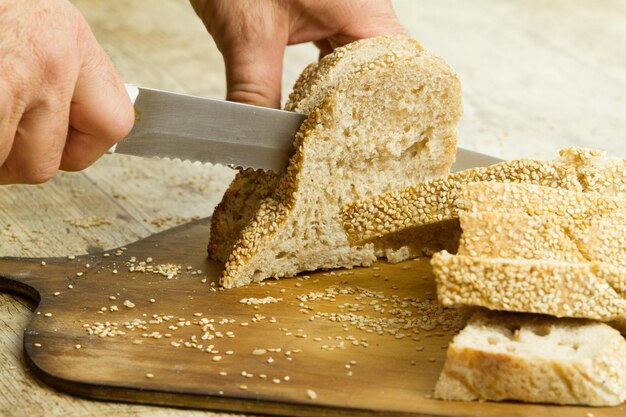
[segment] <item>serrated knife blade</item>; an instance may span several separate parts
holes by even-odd
[[[303,114],[159,90],[127,85],[127,90],[134,103],[136,118],[133,130],[108,153],[119,153],[145,157],[162,157],[216,164],[249,167],[279,172],[286,168],[290,157],[294,152],[293,142],[295,134],[306,117]]]

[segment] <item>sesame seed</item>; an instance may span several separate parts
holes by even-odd
[[[42,346],[42,344],[40,343],[33,343],[33,346],[37,348],[43,347]]]
[[[308,389],[307,392],[307,396],[312,400],[316,400],[317,398],[317,393],[313,390],[312,389]]]
[[[154,378],[154,374],[150,373],[146,373],[145,376],[146,378],[150,379]]]

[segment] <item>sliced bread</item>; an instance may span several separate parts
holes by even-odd
[[[455,202],[458,211],[472,213],[481,212],[521,213],[531,216],[554,215],[575,219],[598,218],[613,218],[622,219],[626,217],[626,200],[621,195],[603,194],[576,191],[560,188],[543,187],[531,184],[493,183],[470,183],[463,187],[460,197]]]
[[[569,148],[560,151],[560,157],[553,161],[544,161],[523,159],[504,162],[487,167],[474,168],[450,174],[445,177],[435,179],[367,199],[350,203],[342,208],[341,213],[344,229],[351,243],[357,245],[409,229],[444,221],[458,219],[459,210],[468,210],[461,192],[470,182],[513,184],[528,184],[564,190],[601,193],[610,195],[614,198],[626,198],[626,160],[612,158],[606,158],[603,152],[596,150]],[[488,200],[503,190],[511,190],[506,194],[512,194],[519,190],[525,192],[533,190],[543,192],[541,188],[537,189],[504,185],[492,188],[491,185],[482,185],[472,196],[492,190],[489,194],[483,194],[483,199]],[[558,212],[557,202],[551,212]],[[550,202],[543,202],[545,207]],[[563,197],[555,196],[562,201]],[[453,246],[450,242],[447,247]]]
[[[622,217],[573,219],[568,217],[551,215],[529,216],[524,213],[512,213],[474,212],[460,215],[460,222],[462,233],[457,254],[475,257],[486,257],[564,261],[577,263],[591,261],[608,263],[626,267],[626,210]]]
[[[588,318],[603,321],[616,321],[623,322],[626,318],[626,268],[604,263],[593,262],[577,263],[555,261],[473,257],[440,252],[432,256],[431,263],[436,278],[438,301],[446,307],[471,306],[479,306],[494,310],[536,313],[562,317]]]
[[[618,405],[626,400],[626,342],[619,332],[605,324],[585,320],[567,319],[556,319],[544,316],[508,313],[480,312],[471,318],[468,324],[450,343],[445,364],[436,386],[434,394],[436,398],[450,400],[490,400],[494,401],[511,400],[530,402],[600,406]]]
[[[295,152],[285,173],[259,176],[253,171],[244,171],[238,175],[215,212],[208,255],[225,263],[221,283],[226,287],[240,286],[270,277],[292,276],[301,271],[371,264],[377,257],[373,245],[350,247],[342,228],[339,213],[340,207],[349,202],[446,174],[449,170],[455,156],[456,128],[462,111],[459,81],[444,61],[423,50],[417,43],[402,37],[383,37],[371,39],[337,50],[323,59],[316,68],[309,68],[291,98],[289,108],[310,112],[294,141]]]

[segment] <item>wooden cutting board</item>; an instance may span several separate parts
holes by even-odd
[[[150,237],[121,249],[82,257],[41,259],[5,258],[0,260],[0,289],[22,294],[38,305],[32,320],[25,330],[24,349],[28,364],[39,378],[55,388],[88,398],[234,411],[298,416],[395,414],[400,415],[511,416],[515,415],[624,416],[625,407],[603,408],[565,407],[508,403],[470,403],[437,401],[430,396],[445,359],[446,347],[459,325],[454,312],[436,306],[434,281],[427,259],[396,264],[378,263],[375,267],[317,273],[230,290],[220,290],[216,284],[220,266],[205,259],[209,219],[204,219]]]

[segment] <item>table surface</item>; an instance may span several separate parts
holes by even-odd
[[[405,0],[393,2],[403,23],[427,48],[444,57],[458,73],[463,85],[465,114],[459,129],[459,145],[505,158],[526,156],[552,158],[562,146],[583,146],[601,148],[616,156],[626,157],[626,27],[623,23],[626,2],[618,0],[599,2],[560,0],[475,1],[441,0]],[[163,160],[142,160],[117,155],[104,157],[92,167],[80,173],[61,173],[47,184],[36,186],[6,186],[0,188],[0,256],[62,256],[114,248],[189,220],[210,215],[234,173],[227,168]],[[224,97],[223,66],[219,52],[188,4],[182,0],[149,0],[72,0],[88,19],[97,38],[103,45],[128,83],[214,97]],[[25,366],[22,354],[22,333],[31,315],[31,306],[17,297],[0,293],[0,415],[93,416],[205,416],[217,414],[207,412],[90,401],[57,392],[34,379]],[[311,45],[289,47],[285,61],[284,98],[301,70],[318,55]]]

